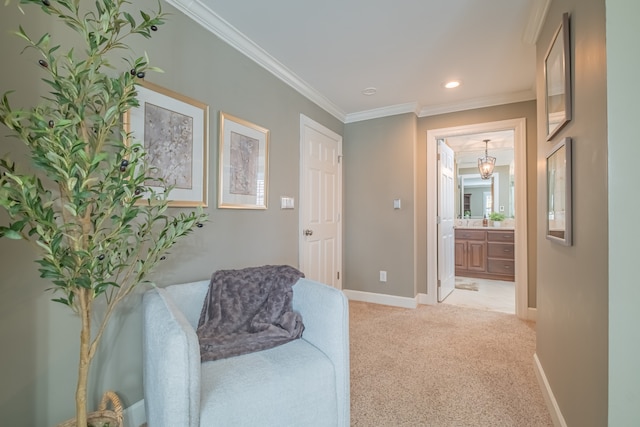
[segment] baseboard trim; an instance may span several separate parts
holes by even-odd
[[[143,426],[146,422],[146,414],[144,404],[144,400],[140,400],[127,408],[123,411],[124,425],[130,427],[139,427]]]
[[[425,305],[436,305],[437,301],[429,295],[425,293],[419,293],[416,297],[418,304]]]
[[[349,300],[373,303],[398,307],[415,309],[418,304],[416,298],[401,297],[392,295],[374,293],[352,290],[342,290]]]
[[[534,354],[534,366],[537,378],[552,419],[554,426],[559,427],[567,427],[567,424],[563,417],[560,409],[540,362],[537,354]]]

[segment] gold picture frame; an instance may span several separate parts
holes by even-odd
[[[270,130],[220,111],[219,138],[219,169],[218,192],[218,208],[241,209],[268,209],[268,151]]]
[[[162,194],[165,190],[165,186],[172,186],[168,203],[170,207],[208,207],[208,159],[209,145],[208,130],[209,108],[206,104],[144,80],[137,87],[139,106],[131,109],[125,114],[124,121],[125,132],[131,133],[132,139],[143,145],[147,162],[158,171],[158,178],[162,178],[164,185],[150,183],[148,187],[157,194]],[[149,196],[145,196],[141,200],[142,204]]]

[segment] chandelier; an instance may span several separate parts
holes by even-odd
[[[496,158],[488,155],[488,142],[491,140],[484,140],[485,144],[485,156],[478,159],[478,168],[482,179],[487,179],[491,178],[495,166]]]

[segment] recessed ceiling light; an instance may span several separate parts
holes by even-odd
[[[373,87],[369,87],[362,90],[362,94],[366,96],[371,96],[377,93],[377,88]]]
[[[448,89],[452,89],[460,86],[462,82],[458,81],[451,81],[444,83],[444,85],[443,86]]]

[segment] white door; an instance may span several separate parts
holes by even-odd
[[[300,131],[301,135],[300,221],[300,241],[299,250],[300,268],[307,278],[327,284],[342,289],[341,265],[342,257],[342,230],[341,226],[342,194],[342,137],[305,116],[301,115]]]
[[[438,261],[438,302],[442,302],[453,290],[455,286],[455,248],[454,223],[454,184],[455,186],[454,155],[453,150],[447,146],[444,140],[438,140],[438,147]]]

